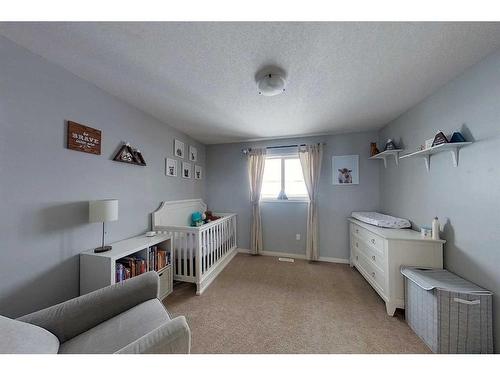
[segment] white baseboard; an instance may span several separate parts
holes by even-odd
[[[319,261],[326,262],[336,263],[345,264],[350,264],[349,259],[338,258],[330,257],[321,257],[320,255],[319,260]]]
[[[296,259],[302,259],[302,260],[306,259],[305,254],[300,254],[280,252],[270,251],[263,251],[259,254],[266,256],[281,257],[286,257]],[[345,264],[349,264],[349,259],[336,258],[330,257],[320,257],[318,261],[325,262],[338,263]],[[238,248],[238,252],[243,253],[250,254],[254,253],[248,249]]]

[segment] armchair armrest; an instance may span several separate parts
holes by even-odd
[[[141,303],[151,299],[157,298],[159,277],[155,272],[148,272],[120,283],[112,285],[33,313],[18,318],[18,320],[33,324],[44,328],[57,336],[61,344],[66,341],[125,311]]]
[[[191,339],[191,335],[189,327],[184,316],[181,316],[167,322],[145,335],[116,352],[115,354],[190,354]]]

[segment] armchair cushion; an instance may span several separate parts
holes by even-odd
[[[59,342],[56,336],[44,329],[31,324],[18,321],[6,317],[0,316],[0,330],[1,334],[0,345],[0,354],[54,354],[58,352],[59,346]]]
[[[152,299],[136,306],[118,315],[61,344],[59,349],[59,353],[75,353],[94,354],[99,353],[110,354],[117,351],[166,323],[170,321],[168,314],[164,307],[158,299]]]
[[[124,312],[146,301],[157,298],[159,277],[156,272],[151,271],[127,280],[95,291],[36,312],[18,318],[18,320],[36,325],[44,328],[57,336],[61,344]]]

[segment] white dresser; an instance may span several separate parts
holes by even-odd
[[[397,308],[404,308],[404,279],[400,272],[400,267],[404,265],[443,268],[443,248],[444,240],[435,240],[422,237],[419,232],[409,229],[390,229],[377,227],[349,217],[350,235],[350,261],[351,267],[356,267],[359,271],[386,303],[387,313],[392,316]]]

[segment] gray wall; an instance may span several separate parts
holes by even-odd
[[[443,238],[447,240],[445,247],[445,266],[452,271],[494,292],[496,351],[500,349],[500,270],[500,226],[498,217],[500,209],[500,100],[500,51],[477,64],[396,120],[387,125],[380,133],[380,141],[390,137],[400,140],[408,151],[414,150],[426,139],[432,138],[437,130],[443,130],[446,134],[461,129],[467,140],[472,140],[476,142],[460,151],[458,168],[453,168],[450,153],[442,153],[431,157],[431,169],[428,173],[421,159],[401,159],[399,168],[381,169],[380,189],[382,210],[390,214],[410,218],[416,227],[431,223],[432,217],[437,216],[444,225]]]
[[[161,200],[183,199],[204,196],[204,182],[164,176],[164,158],[172,153],[174,137],[198,146],[200,165],[204,166],[205,148],[164,124],[105,93],[89,83],[0,37],[0,196],[0,246],[2,260],[0,264],[0,315],[16,316],[77,296],[79,288],[79,273],[78,252],[99,245],[101,227],[99,223],[87,224],[88,199],[119,198],[119,221],[110,223],[108,241],[114,241],[140,234],[150,227],[150,213],[156,209]],[[65,122],[67,118],[103,130],[102,155],[97,156],[65,149]],[[148,166],[142,167],[115,162],[111,159],[121,141],[128,141],[142,150]]]
[[[377,140],[377,132],[365,132],[327,136],[287,139],[259,142],[213,145],[207,146],[207,202],[213,210],[234,212],[238,213],[238,246],[244,248],[249,248],[249,240],[251,216],[246,158],[241,152],[242,148],[322,142],[326,143],[324,154],[319,193],[320,257],[348,259],[348,234],[346,218],[355,210],[377,210],[379,206],[379,161],[368,160],[369,154],[369,142]],[[305,254],[307,203],[288,202],[262,203],[262,213],[264,245],[264,250],[301,254]],[[332,186],[331,155],[350,155],[358,153],[360,165],[360,184],[351,186]],[[300,242],[295,240],[296,232],[302,235]]]

